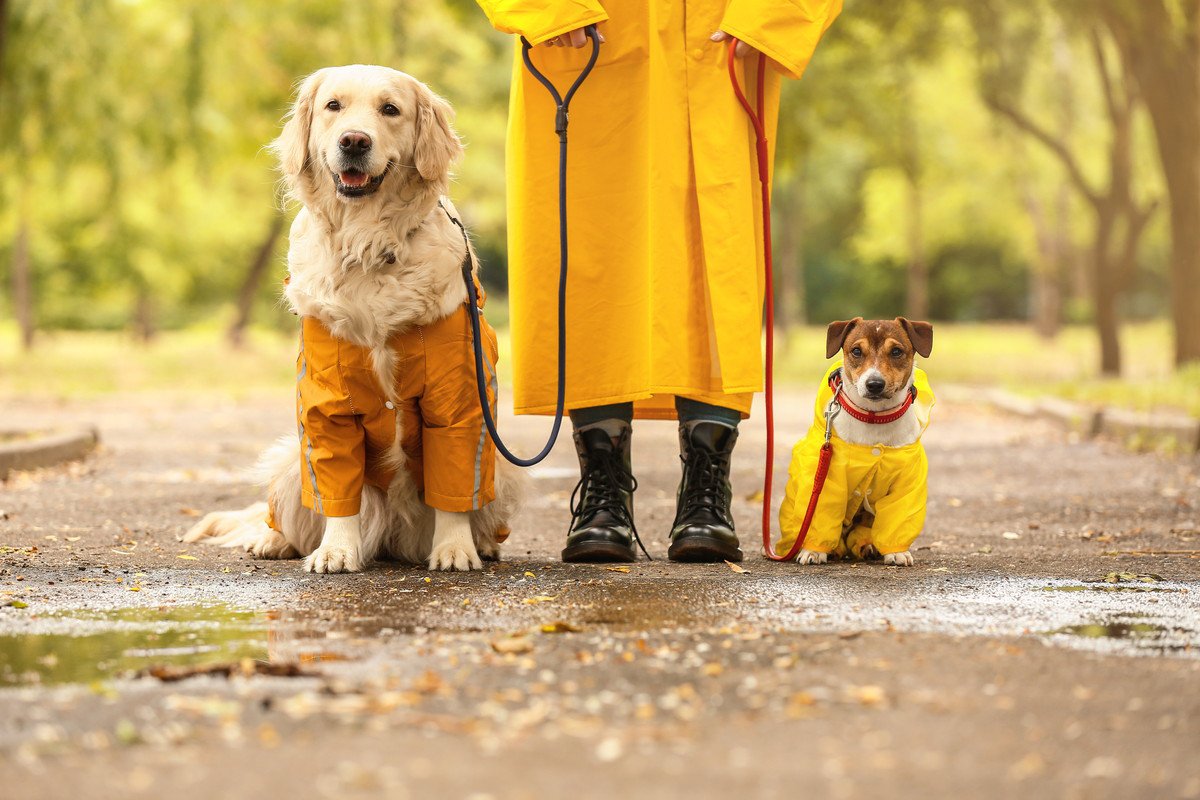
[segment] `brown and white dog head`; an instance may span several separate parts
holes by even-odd
[[[452,107],[423,84],[405,73],[381,66],[353,65],[320,69],[303,80],[287,122],[272,147],[277,156],[290,194],[311,207],[322,200],[357,203],[374,196],[394,195],[415,182],[442,195],[447,189],[451,164],[462,154],[462,145],[452,126]]]
[[[915,355],[928,357],[933,349],[933,328],[930,323],[898,317],[893,320],[867,320],[857,317],[851,320],[831,322],[827,329],[827,359],[835,356],[839,350],[843,352],[843,384],[853,387],[859,397],[869,401],[886,402],[897,398],[911,385]]]

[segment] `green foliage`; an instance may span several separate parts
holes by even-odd
[[[473,0],[244,0],[233,4],[196,0],[10,0],[0,76],[0,277],[6,297],[15,233],[22,225],[29,231],[37,321],[42,328],[129,329],[139,306],[161,328],[221,323],[279,208],[274,167],[264,147],[276,134],[296,81],[321,65],[380,62],[415,74],[453,102],[468,150],[454,189],[456,202],[471,222],[499,315],[506,283],[503,156],[512,41],[492,30]],[[793,270],[802,256],[808,318],[817,321],[860,314],[889,316],[904,312],[913,185],[920,186],[921,228],[933,317],[959,320],[1025,317],[1036,246],[1025,195],[1049,202],[1065,181],[1059,164],[997,122],[979,96],[984,91],[1016,97],[1048,123],[1067,101],[1077,112],[1072,138],[1090,175],[1102,171],[1105,127],[1101,90],[1086,66],[1086,4],[1025,0],[847,0],[845,13],[830,29],[803,81],[786,83],[777,144],[777,230],[802,225],[798,249],[776,267]],[[1164,307],[1168,230],[1156,219],[1147,235],[1128,309],[1141,317],[1158,315]],[[281,241],[255,306],[257,322],[289,329],[292,320],[276,303],[285,247]],[[1142,129],[1136,155],[1141,193],[1162,190],[1149,136]],[[1067,234],[1079,245],[1088,235],[1087,212],[1072,202]],[[1087,316],[1089,304],[1078,296],[1067,304]]]

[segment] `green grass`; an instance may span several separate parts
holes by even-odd
[[[217,327],[165,332],[147,346],[124,334],[103,332],[62,332],[41,334],[32,353],[20,352],[15,327],[0,324],[0,397],[85,398],[124,393],[241,396],[280,389],[294,381],[295,336],[266,330],[251,331],[245,348],[232,350]],[[1074,400],[1140,409],[1169,408],[1200,416],[1200,367],[1172,371],[1170,326],[1158,322],[1126,326],[1122,338],[1126,368],[1123,380],[1098,378],[1095,336],[1088,327],[1069,327],[1051,343],[1038,338],[1028,327],[1016,325],[937,325],[934,354],[923,362],[935,386],[950,383],[1007,388],[1027,395],[1050,394]],[[777,347],[777,376],[782,385],[810,385],[825,369],[823,328],[806,327],[793,330]],[[500,329],[501,382],[509,383],[509,337]]]

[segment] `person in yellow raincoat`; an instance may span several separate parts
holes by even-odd
[[[833,453],[829,471],[803,545],[810,552],[863,558],[870,545],[881,556],[906,552],[925,526],[928,463],[921,439],[899,447],[850,443],[834,434],[831,440]],[[813,422],[807,434],[794,446],[784,500],[778,513],[782,536],[776,547],[777,555],[785,555],[795,541],[807,511],[825,431],[825,412],[834,394],[828,380],[843,365],[840,360],[825,373],[815,405]],[[922,434],[928,426],[934,399],[925,371],[914,367],[913,382],[917,395],[908,413],[916,414]]]
[[[781,77],[799,78],[843,3],[836,0],[477,0],[495,27],[539,45],[531,54],[538,69],[565,91],[588,60],[584,27],[595,23],[604,40],[596,67],[571,105],[568,198],[570,254],[566,394],[582,470],[564,561],[629,561],[635,559],[630,442],[632,418],[679,419],[683,472],[668,556],[682,562],[742,559],[730,511],[729,463],[740,419],[748,417],[753,393],[762,389],[761,329],[764,278],[754,133],[733,92],[727,71],[725,39],[737,37],[741,57],[757,51],[769,59],[766,89],[767,133],[773,142]],[[558,147],[551,96],[522,67],[519,42],[514,59],[507,146],[508,225],[515,412],[522,414],[552,414],[556,392],[554,319],[558,268],[557,191]],[[759,60],[742,58],[744,78],[752,76]]]

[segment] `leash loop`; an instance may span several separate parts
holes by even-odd
[[[558,183],[560,260],[558,294],[557,392],[554,419],[550,433],[544,445],[536,455],[525,459],[515,454],[505,445],[498,432],[493,411],[487,397],[487,381],[485,373],[479,309],[474,277],[474,266],[467,234],[462,223],[443,209],[462,233],[466,250],[462,267],[462,273],[469,299],[469,314],[472,331],[476,378],[480,406],[486,427],[499,453],[515,466],[528,467],[538,464],[551,452],[559,434],[564,415],[566,362],[566,296],[568,268],[567,201],[567,131],[570,103],[576,92],[593,69],[599,54],[600,42],[595,25],[585,27],[585,33],[592,43],[592,51],[588,62],[564,95],[533,65],[530,55],[531,43],[522,36],[522,56],[526,68],[550,93],[556,105],[555,131],[559,139],[559,179]]]

